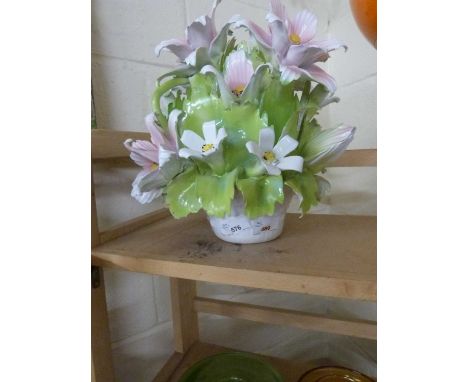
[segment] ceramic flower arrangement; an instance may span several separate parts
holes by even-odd
[[[329,58],[329,52],[345,45],[334,39],[318,39],[316,35],[317,17],[305,9],[293,18],[289,18],[283,5],[277,0],[271,0],[266,29],[240,16],[235,16],[218,31],[214,22],[218,0],[214,4],[210,15],[200,17],[187,27],[185,38],[164,41],[155,48],[157,56],[164,51],[173,52],[181,64],[174,70],[158,78],[152,101],[153,113],[146,117],[146,125],[151,135],[151,141],[126,140],[125,145],[130,152],[130,156],[142,169],[133,183],[132,196],[143,204],[163,196],[172,216],[180,218],[204,209],[216,234],[229,242],[259,242],[273,239],[281,233],[289,193],[299,196],[301,209],[304,214],[318,202],[330,184],[320,175],[328,164],[344,151],[353,138],[355,128],[346,126],[324,130],[315,118],[321,108],[339,99],[333,96],[336,89],[335,80],[319,66]],[[249,41],[238,41],[236,30],[246,30],[251,37]]]

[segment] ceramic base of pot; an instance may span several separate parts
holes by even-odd
[[[239,244],[247,244],[267,242],[275,239],[280,236],[283,230],[285,215],[290,198],[285,198],[285,202],[281,205],[277,205],[275,212],[272,216],[262,216],[255,219],[249,219],[244,213],[243,199],[238,196],[233,200],[232,211],[231,215],[223,218],[208,216],[209,221],[216,236],[222,240],[232,243]]]

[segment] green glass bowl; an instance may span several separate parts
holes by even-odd
[[[226,352],[217,354],[206,358],[196,363],[184,373],[179,382],[284,382],[279,373],[270,365],[266,362],[248,353],[236,352]]]

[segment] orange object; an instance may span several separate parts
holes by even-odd
[[[351,7],[355,20],[361,31],[370,43],[377,49],[377,0],[350,0]]]

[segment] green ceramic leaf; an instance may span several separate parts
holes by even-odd
[[[303,169],[305,170],[301,173],[290,171],[289,170],[285,176],[285,184],[291,188],[300,199],[300,207],[303,213],[307,213],[311,207],[317,205],[318,201],[318,186],[316,178],[313,172],[308,169]]]
[[[160,101],[161,97],[167,92],[177,86],[184,86],[189,84],[189,81],[185,78],[174,78],[167,81],[157,86],[153,94],[152,101],[152,105],[153,111],[159,123],[163,128],[167,128],[167,119],[164,115],[161,110]]]
[[[294,87],[293,83],[286,85],[281,84],[278,78],[273,78],[268,86],[265,90],[260,107],[260,115],[267,114],[268,118],[268,124],[273,126],[275,130],[275,136],[278,140],[280,136],[283,128],[291,116],[298,108],[298,100],[294,92]]]
[[[191,130],[201,136],[202,136],[202,126],[204,122],[215,120],[221,120],[222,112],[224,108],[222,101],[216,96],[216,85],[211,76],[205,75],[197,74],[190,78],[191,87],[187,99],[184,104],[185,117],[182,119],[179,133],[181,136],[184,130]]]
[[[188,214],[198,212],[201,207],[201,201],[197,194],[196,180],[197,176],[195,168],[191,168],[178,176],[171,181],[167,187],[166,203],[168,204],[171,214],[176,218],[186,217]]]
[[[224,111],[220,127],[224,127],[228,135],[225,140],[224,149],[224,153],[226,164],[226,171],[230,171],[239,166],[242,166],[249,159],[250,155],[245,146],[248,141],[258,141],[260,130],[268,125],[260,117],[258,109],[254,105],[248,104],[244,105],[233,105],[231,108]]]
[[[275,208],[277,202],[281,204],[284,202],[283,181],[282,176],[270,176],[266,175],[258,178],[239,179],[236,184],[238,188],[242,193],[245,203],[245,210],[248,217],[252,219],[264,215],[273,215]]]
[[[223,217],[231,212],[231,203],[234,196],[235,187],[235,183],[237,175],[237,169],[221,176],[211,175],[197,175],[197,192],[203,208],[209,216]]]

